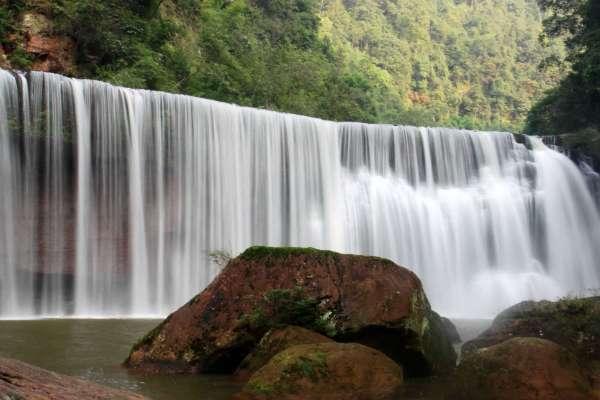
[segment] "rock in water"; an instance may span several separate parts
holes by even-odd
[[[260,312],[261,303],[272,290],[298,288],[311,298],[319,300],[322,313],[335,322],[336,340],[357,342],[378,349],[402,365],[407,375],[416,376],[439,372],[454,367],[456,356],[439,316],[432,312],[420,281],[414,273],[387,260],[374,257],[347,255],[307,248],[282,248],[252,247],[230,262],[216,279],[201,293],[171,315],[137,344],[126,361],[127,366],[148,371],[175,372],[233,372],[243,359],[256,345],[266,332],[253,330],[247,317]]]
[[[537,338],[523,338],[519,337],[508,340],[496,345],[472,351],[465,356],[455,373],[453,394],[449,397],[456,400],[589,400],[594,398],[589,382],[574,356],[566,349],[551,341]]]
[[[36,400],[79,400],[83,399],[90,400],[144,400],[145,397],[126,391],[114,389],[79,379],[59,374],[35,367],[16,360],[0,358],[0,399],[15,400],[19,399]]]
[[[300,400],[348,400],[381,400],[394,398],[402,387],[403,379],[402,368],[382,353],[376,350],[359,344],[323,343],[319,344],[293,346],[273,357],[271,361],[253,375],[240,394],[234,396],[234,400]]]
[[[600,360],[600,297],[592,297],[588,298],[566,299],[555,302],[545,301],[536,302],[532,301],[522,302],[503,311],[495,318],[490,328],[475,339],[466,343],[463,347],[463,352],[468,352],[476,349],[493,345],[517,336],[524,337],[537,337],[547,339],[557,343],[571,351],[583,362]]]
[[[292,346],[303,344],[315,344],[320,343],[333,342],[333,340],[325,336],[301,327],[293,326],[288,326],[281,328],[275,328],[266,333],[252,352],[246,356],[239,366],[236,372],[237,377],[244,380],[269,362],[272,357]]]
[[[500,313],[495,319],[491,327],[475,339],[465,344],[462,349],[464,354],[480,348],[496,344],[517,336],[545,338],[559,344],[572,352],[589,374],[598,398],[600,398],[600,297],[590,297],[588,298],[569,298],[560,300],[556,302],[544,301],[525,301],[509,308]]]

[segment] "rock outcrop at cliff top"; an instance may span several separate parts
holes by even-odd
[[[201,293],[171,315],[134,347],[125,363],[128,367],[155,372],[232,372],[255,346],[266,332],[253,332],[245,322],[268,293],[274,289],[299,288],[312,298],[319,299],[321,308],[336,323],[336,341],[357,342],[378,349],[402,365],[406,374],[410,376],[428,375],[454,367],[456,356],[439,317],[432,312],[420,281],[414,273],[387,260],[374,257],[347,255],[313,249],[253,247],[229,262],[219,276]]]
[[[15,400],[19,399],[36,400],[82,400],[144,400],[145,397],[126,391],[109,388],[94,383],[48,371],[11,359],[0,358],[0,400]]]
[[[13,34],[6,38],[10,45],[4,50],[0,42],[0,68],[13,68],[5,54],[13,52],[19,49],[31,59],[31,64],[28,69],[37,71],[52,72],[71,75],[75,72],[75,53],[76,45],[73,39],[64,35],[56,34],[52,20],[40,12],[28,12],[22,14],[19,19],[17,33]]]
[[[551,341],[537,338],[524,338],[520,337],[508,340],[496,345],[472,351],[465,356],[457,370],[453,382],[454,388],[449,398],[457,400],[589,400],[595,399],[589,380],[573,355],[566,349]]]
[[[321,343],[319,344],[293,346],[273,357],[270,362],[253,375],[240,394],[234,396],[234,400],[349,400],[383,400],[396,398],[402,386],[403,380],[402,368],[382,353],[374,349],[354,343],[345,344],[339,343]]]

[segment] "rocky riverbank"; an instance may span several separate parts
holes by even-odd
[[[50,399],[61,400],[145,400],[143,396],[130,392],[106,387],[87,381],[38,368],[19,361],[0,357],[0,400],[46,400]]]

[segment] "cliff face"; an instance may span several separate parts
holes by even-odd
[[[49,16],[49,11],[41,7],[34,7],[32,3],[25,11],[13,15],[10,32],[3,38],[0,44],[0,67],[19,69],[25,68],[34,70],[48,72],[54,72],[69,75],[76,75],[75,58],[75,41],[68,36],[57,33],[52,20]]]

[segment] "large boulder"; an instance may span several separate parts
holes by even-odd
[[[280,328],[273,328],[266,333],[255,348],[244,358],[236,371],[236,376],[240,379],[244,379],[250,376],[259,369],[268,363],[272,357],[290,347],[303,344],[312,344],[334,342],[331,338],[298,326],[287,326]]]
[[[11,359],[0,358],[0,399],[7,400],[27,399],[32,400],[78,400],[82,399],[97,400],[143,400],[145,397],[127,391],[114,389],[79,379],[51,372]]]
[[[496,345],[472,351],[465,356],[458,367],[453,381],[454,387],[450,398],[458,400],[592,400],[594,396],[589,381],[572,353],[555,343],[545,339],[520,337],[508,340]]]
[[[310,345],[299,345],[291,347],[272,358],[270,362],[252,376],[240,394],[233,397],[237,400],[300,400],[319,400],[323,399],[334,400],[381,400],[394,398],[402,388],[403,378],[402,368],[382,353],[376,350],[359,344],[349,343],[323,343]]]
[[[584,363],[600,360],[600,297],[589,297],[591,298],[565,299],[556,302],[544,301],[537,302],[529,301],[520,303],[505,310],[498,315],[488,329],[475,339],[466,343],[463,347],[463,352],[468,352],[476,349],[493,345],[517,336],[545,338],[557,343],[571,351]]]
[[[228,263],[220,275],[201,293],[171,315],[137,344],[133,348],[125,364],[130,367],[147,371],[174,372],[232,372],[256,345],[268,329],[259,329],[251,323],[256,315],[263,315],[264,298],[278,297],[269,294],[285,289],[303,292],[308,298],[288,308],[292,313],[310,303],[310,299],[317,301],[322,317],[335,326],[331,333],[338,341],[357,342],[380,350],[401,364],[409,376],[427,375],[454,367],[456,356],[440,318],[432,312],[420,281],[414,273],[387,260],[374,257],[347,255],[307,248],[282,248],[252,247]],[[284,321],[288,324],[306,326],[299,315],[298,321]]]
[[[444,327],[445,332],[452,344],[458,344],[462,342],[462,340],[458,331],[456,327],[452,321],[448,318],[444,317],[440,317]]]
[[[513,306],[500,313],[493,322],[490,328],[475,339],[464,344],[462,349],[463,353],[468,353],[478,349],[496,344],[517,336],[545,338],[559,344],[569,350],[576,356],[591,378],[594,389],[600,399],[600,297],[563,299],[555,302],[545,301],[526,301]]]

